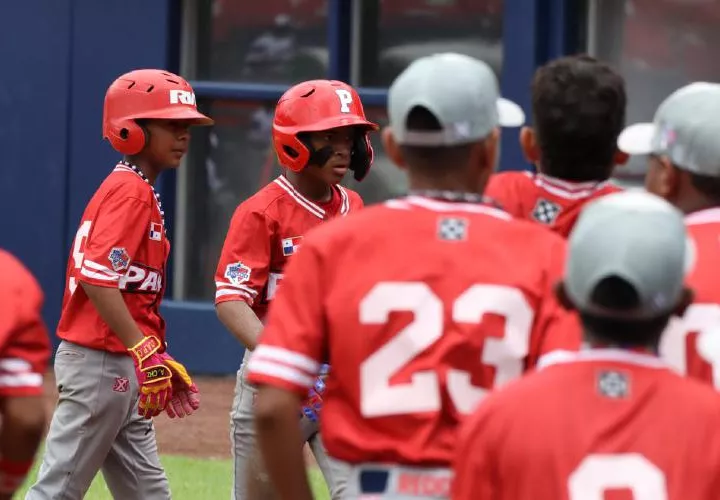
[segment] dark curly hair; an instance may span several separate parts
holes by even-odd
[[[534,124],[540,151],[542,171],[551,176],[570,181],[600,181],[608,179],[612,175],[617,139],[624,126],[626,109],[626,91],[623,77],[610,66],[587,55],[577,55],[559,58],[548,63],[536,70],[532,83],[532,100]]]

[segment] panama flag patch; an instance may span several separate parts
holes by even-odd
[[[282,246],[283,256],[289,256],[295,254],[299,248],[302,237],[298,236],[299,237],[294,237],[282,239]]]
[[[161,241],[162,239],[162,228],[161,224],[151,222],[150,227],[149,238],[152,240],[157,241]]]

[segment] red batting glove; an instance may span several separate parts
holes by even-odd
[[[160,355],[164,364],[170,367],[173,373],[172,380],[173,397],[165,410],[170,418],[190,416],[199,409],[200,403],[200,396],[198,388],[193,382],[185,367],[166,352]]]
[[[183,418],[191,415],[199,408],[200,402],[199,393],[196,387],[194,392],[187,390],[174,391],[173,396],[166,408],[166,412],[169,418]]]
[[[161,355],[157,351],[163,346],[156,336],[148,336],[128,350],[133,360],[140,388],[140,392],[138,408],[138,413],[147,419],[158,415],[165,410],[167,404],[172,397],[172,371],[163,361]]]

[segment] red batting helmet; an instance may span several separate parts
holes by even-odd
[[[340,81],[328,80],[312,80],[295,85],[283,94],[276,106],[273,123],[273,141],[279,164],[295,172],[299,172],[305,168],[314,152],[309,143],[298,137],[301,133],[321,131],[339,127],[352,126],[362,127],[364,133],[358,135],[354,144],[350,168],[354,171],[355,178],[360,181],[367,173],[373,160],[373,153],[368,136],[368,130],[376,130],[380,127],[366,119],[361,101],[356,91],[350,86]]]
[[[136,119],[165,119],[190,121],[194,125],[213,125],[213,120],[197,111],[193,89],[185,79],[172,73],[156,69],[142,69],[129,72],[116,79],[107,90],[104,103],[103,120],[103,137],[109,140],[114,149],[125,155],[133,155],[139,153],[145,145],[146,141],[145,131],[136,123]]]

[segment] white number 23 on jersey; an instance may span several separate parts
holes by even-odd
[[[390,384],[390,378],[442,337],[445,329],[443,303],[427,284],[420,282],[383,282],[376,285],[360,303],[359,315],[361,324],[386,324],[390,311],[407,311],[413,314],[413,321],[360,365],[360,393],[362,414],[367,417],[375,417],[442,410],[439,377],[434,370],[419,371],[412,374],[410,383]],[[505,317],[506,324],[503,337],[486,338],[482,358],[477,361],[495,368],[495,388],[521,375],[524,360],[528,353],[534,312],[520,290],[508,286],[476,284],[470,287],[451,303],[452,319],[455,323],[479,324],[487,312]],[[472,412],[479,401],[487,394],[488,390],[471,385],[471,373],[452,368],[448,371],[446,383],[450,397],[458,411],[464,414]]]

